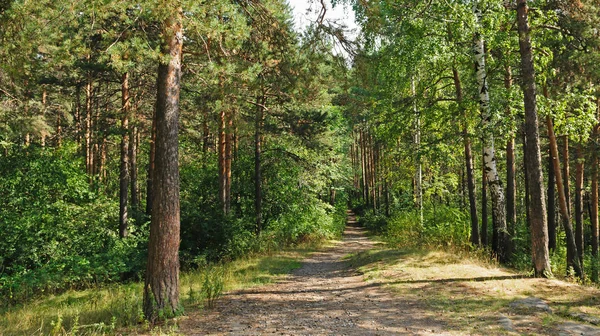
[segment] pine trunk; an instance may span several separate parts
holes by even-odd
[[[148,258],[144,291],[144,311],[146,318],[152,322],[161,317],[168,317],[177,314],[180,308],[179,303],[179,259],[178,255],[180,235],[179,170],[178,163],[178,134],[179,100],[183,39],[182,12],[180,7],[176,15],[166,20],[163,29],[163,35],[166,40],[162,52],[170,56],[168,63],[160,63],[158,69],[156,115],[156,148],[155,165],[153,181],[154,191],[149,243]]]
[[[584,229],[583,225],[584,215],[584,163],[583,150],[580,143],[577,148],[576,180],[575,191],[575,221],[576,225],[575,230],[575,238],[579,262],[583,266],[584,244]]]
[[[507,254],[508,259],[511,259],[514,248],[513,238],[515,237],[516,233],[517,216],[516,203],[517,199],[516,194],[516,175],[515,152],[515,141],[514,136],[511,132],[510,138],[507,140],[506,153],[506,172],[507,186],[506,191],[507,197],[506,201],[507,211],[507,227],[508,231]],[[513,80],[512,75],[512,70],[510,66],[505,66],[505,87],[508,91],[511,89]],[[506,109],[506,115],[509,120],[512,120],[512,116],[510,104],[507,104]]]
[[[549,241],[548,245],[550,250],[554,251],[556,248],[556,215],[555,192],[555,176],[553,163],[551,151],[549,151],[548,160],[548,184],[547,201],[548,223],[548,227]]]
[[[532,50],[529,32],[528,11],[527,0],[517,0],[517,10],[520,52],[521,56],[521,67],[523,79],[522,89],[523,88],[525,112],[525,136],[527,145],[525,154],[527,167],[528,183],[527,187],[529,191],[530,199],[529,218],[531,231],[532,249],[532,254],[535,276],[542,277],[548,277],[552,275],[551,271],[548,247],[547,217],[543,182],[542,163],[540,147],[538,119],[536,102],[537,98]]]
[[[127,236],[128,226],[128,202],[129,172],[129,103],[129,74],[126,72],[122,77],[121,89],[122,97],[122,125],[120,171],[120,186],[119,193],[120,197],[119,236],[123,238]]]
[[[567,254],[567,267],[573,267],[574,270],[577,276],[582,276],[582,270],[577,257],[577,249],[572,226],[568,212],[565,187],[563,183],[562,174],[558,154],[558,148],[555,133],[554,135],[553,124],[551,117],[547,114],[546,119],[547,129],[551,148],[557,189],[561,214],[561,219],[565,231],[566,237],[567,251],[573,251]]]

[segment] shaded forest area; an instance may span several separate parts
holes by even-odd
[[[179,273],[304,242],[336,237],[342,232],[347,206],[359,213],[361,223],[396,246],[447,247],[489,252],[490,257],[541,277],[562,275],[598,282],[598,162],[600,50],[600,8],[594,0],[496,1],[334,1],[334,5],[352,7],[361,30],[356,42],[346,40],[344,25],[318,18],[302,35],[293,29],[291,9],[284,0],[192,2],[38,1],[0,1],[0,231],[0,300],[6,309],[44,294],[121,282],[144,281],[143,315],[151,321],[179,314]],[[342,56],[331,51],[340,42],[347,53]]]

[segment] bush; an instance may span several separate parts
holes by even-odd
[[[29,298],[40,292],[55,292],[69,288],[79,288],[105,282],[119,281],[125,273],[132,275],[139,273],[143,264],[141,251],[145,246],[146,238],[144,234],[134,234],[126,240],[119,239],[117,233],[118,204],[99,193],[93,192],[84,173],[74,144],[67,144],[56,150],[33,147],[26,149],[26,153],[16,152],[0,161],[0,202],[5,205],[0,209],[0,231],[4,233],[0,238],[0,294],[4,303],[12,303]]]

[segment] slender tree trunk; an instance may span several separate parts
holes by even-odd
[[[575,238],[577,249],[579,262],[583,269],[584,241],[584,230],[583,226],[584,214],[584,159],[582,146],[580,143],[577,148],[576,180],[575,191],[575,220],[576,224],[575,233]]]
[[[129,131],[130,108],[129,93],[129,74],[127,71],[122,77],[121,87],[122,99],[122,125],[121,149],[120,172],[120,206],[119,237],[124,238],[128,233],[128,189],[130,180],[129,179]]]
[[[487,196],[488,190],[487,178],[485,172],[485,167],[483,164],[482,169],[482,193],[481,197],[482,201],[482,218],[481,237],[481,241],[483,246],[488,246],[489,242],[488,241],[488,205]]]
[[[224,216],[228,214],[227,196],[228,178],[228,149],[229,151],[228,140],[229,136],[227,131],[228,123],[227,113],[224,108],[220,111],[219,128],[218,164],[219,168],[219,198]]]
[[[366,158],[366,148],[364,139],[365,137],[364,130],[360,129],[360,138],[359,140],[361,148],[361,161],[362,169],[363,191],[363,198],[365,202],[365,205],[369,206],[369,199],[368,194],[369,196],[368,176]]]
[[[591,277],[593,282],[598,282],[598,255],[599,235],[598,212],[598,169],[599,161],[595,142],[598,138],[598,124],[594,129],[594,140],[591,146],[593,158],[592,169],[591,194],[590,193],[591,212],[590,219],[591,223],[592,239],[591,246],[592,244],[592,262]],[[597,108],[600,110],[600,100]]]
[[[86,110],[85,139],[85,144],[86,172],[88,175],[90,184],[92,183],[93,169],[93,155],[92,132],[92,106],[93,96],[92,98],[93,90],[93,84],[91,74],[88,74],[87,82],[85,90],[86,96]]]
[[[506,175],[507,183],[506,193],[507,195],[506,203],[507,209],[507,227],[508,231],[507,252],[507,258],[511,259],[514,248],[513,239],[516,234],[517,214],[516,203],[517,199],[516,194],[516,175],[515,152],[515,143],[514,134],[510,133],[510,137],[507,141],[506,154],[506,167],[507,171]],[[507,65],[505,68],[505,87],[507,90],[511,90],[513,80],[511,67]],[[512,120],[512,116],[510,104],[507,104],[506,109],[506,115],[509,120]]]
[[[227,215],[230,213],[231,207],[231,192],[232,170],[233,148],[233,118],[231,110],[226,116],[227,120],[226,134],[225,139],[225,173],[224,180],[225,178],[224,193],[224,214]]]
[[[148,258],[144,291],[144,311],[146,318],[152,322],[163,316],[168,317],[176,314],[180,311],[179,300],[179,258],[178,254],[180,237],[179,167],[178,166],[178,134],[179,100],[183,39],[182,12],[181,8],[176,8],[176,15],[166,20],[162,30],[165,41],[162,52],[170,56],[168,63],[160,63],[158,69],[156,115],[156,151],[154,175],[154,191],[149,243]]]
[[[548,185],[547,200],[548,222],[549,243],[548,244],[550,250],[554,251],[556,248],[556,216],[555,193],[555,176],[551,150],[549,150],[548,161]]]
[[[470,136],[468,132],[468,124],[466,111],[462,106],[463,98],[462,87],[459,74],[456,68],[453,69],[453,74],[457,103],[461,109],[463,119],[462,130],[464,150],[468,193],[469,197],[469,201],[471,224],[471,243],[476,246],[481,244],[478,219],[477,215],[476,196],[473,162]]]
[[[572,213],[570,187],[570,160],[569,143],[569,139],[568,135],[564,135],[560,138],[562,138],[562,142],[563,148],[562,147],[563,155],[563,179],[565,192],[566,204],[568,212],[569,218]]]
[[[137,102],[136,107],[131,115],[132,119],[132,123],[130,126],[131,132],[130,139],[129,152],[130,174],[131,198],[131,208],[136,222],[139,221],[139,198],[138,177],[137,156],[137,152],[139,140],[139,133],[137,127],[137,118],[136,114],[137,108]]]
[[[546,120],[553,160],[559,203],[561,214],[561,221],[562,221],[566,236],[567,250],[573,251],[567,255],[567,266],[573,268],[577,276],[582,277],[582,270],[578,258],[576,243],[568,211],[566,196],[566,191],[564,187],[558,154],[558,148],[555,133],[554,135],[553,124],[551,117],[547,115]]]
[[[256,232],[260,234],[262,227],[262,184],[261,165],[262,143],[261,139],[262,137],[262,126],[264,114],[263,106],[264,98],[257,97],[256,113],[255,120],[255,136],[254,140],[255,144],[255,167],[254,176],[255,196]]]
[[[480,107],[484,137],[484,167],[488,182],[492,199],[493,223],[494,232],[497,237],[497,241],[492,244],[497,246],[496,252],[500,261],[505,262],[507,259],[506,250],[507,238],[506,207],[504,193],[497,169],[494,146],[493,127],[491,123],[492,117],[490,107],[489,89],[487,82],[487,73],[486,68],[484,42],[483,38],[478,31],[475,37],[475,59]],[[479,22],[481,22],[482,12],[474,5],[474,12]]]
[[[532,253],[535,275],[539,277],[548,277],[552,275],[551,271],[548,247],[547,217],[543,181],[537,110],[536,102],[537,98],[531,41],[529,34],[528,11],[527,0],[517,0],[517,10],[520,52],[521,56],[521,65],[523,80],[522,88],[523,88],[525,111],[525,134],[527,145],[525,155],[527,168],[528,182],[527,186],[531,200],[529,212],[532,244]]]

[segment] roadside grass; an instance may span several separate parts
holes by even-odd
[[[174,334],[177,329],[177,318],[166,321],[163,325],[151,327],[144,319],[142,307],[143,299],[142,293],[143,283],[105,285],[99,288],[79,291],[70,291],[57,295],[50,295],[25,304],[16,306],[0,311],[0,335],[91,335],[147,333],[152,334]],[[184,310],[201,309],[212,306],[222,293],[227,291],[261,285],[279,280],[292,271],[301,266],[301,260],[310,253],[321,248],[323,243],[309,242],[300,246],[280,252],[266,255],[256,255],[223,264],[209,265],[197,270],[181,274],[180,281],[180,297]]]
[[[513,320],[515,329],[522,334],[546,335],[556,333],[555,328],[576,313],[583,313],[595,317],[600,317],[600,290],[594,287],[584,286],[555,279],[541,279],[531,278],[499,266],[498,264],[476,254],[474,258],[467,250],[450,250],[444,251],[426,248],[393,249],[389,248],[380,248],[347,256],[346,259],[364,275],[365,280],[388,288],[412,305],[419,306],[433,313],[433,317],[444,321],[451,333],[462,334],[478,334],[503,335],[511,333],[501,327],[500,318],[506,316]],[[548,303],[553,310],[554,314],[525,311],[509,307],[510,303],[516,300],[534,296]]]

